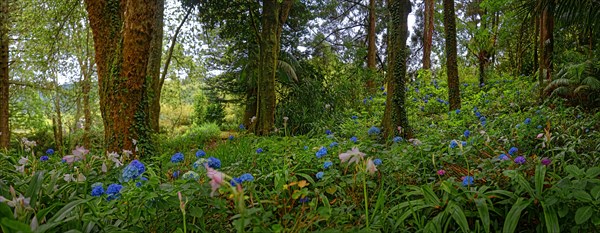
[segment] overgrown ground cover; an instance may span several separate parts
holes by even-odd
[[[161,135],[158,146],[161,156],[150,158],[131,158],[126,151],[114,155],[76,147],[71,154],[59,154],[23,139],[21,149],[2,152],[0,163],[0,224],[3,232],[117,232],[244,232],[482,232],[563,232],[592,232],[600,229],[600,166],[600,112],[569,106],[558,99],[538,103],[538,88],[528,81],[510,77],[496,77],[481,87],[470,82],[461,85],[462,106],[460,110],[447,112],[447,87],[443,81],[421,77],[408,85],[408,112],[416,137],[411,139],[396,138],[384,141],[377,126],[382,118],[386,91],[383,87],[375,95],[358,100],[360,107],[345,111],[344,116],[314,129],[307,135],[291,136],[286,122],[294,119],[280,119],[278,136],[256,137],[246,132],[242,126],[235,132],[226,132],[224,141],[217,126],[208,126],[173,138]],[[323,115],[329,110],[323,105]]]

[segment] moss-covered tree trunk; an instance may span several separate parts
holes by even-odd
[[[424,18],[423,51],[422,68],[426,70],[431,69],[431,56],[432,42],[434,26],[434,16],[435,0],[425,0]]]
[[[256,135],[267,135],[274,129],[274,121],[276,101],[275,88],[275,81],[278,57],[280,50],[280,40],[283,26],[287,19],[293,0],[284,0],[281,2],[278,0],[265,0],[263,3],[261,24],[259,65],[258,72],[257,92],[256,127],[254,127]]]
[[[388,92],[384,117],[382,124],[384,129],[384,137],[389,138],[398,135],[408,138],[412,138],[412,130],[409,124],[406,111],[405,98],[405,89],[407,64],[406,64],[409,52],[406,42],[408,35],[408,16],[411,11],[411,5],[410,0],[388,0],[388,7],[392,21],[390,25],[390,36],[388,56],[390,56],[388,68],[387,84],[388,88]],[[401,127],[401,132],[397,129]]]
[[[7,0],[1,0],[0,3],[0,149],[8,148],[10,141],[9,112],[9,39],[8,35],[9,23],[8,21],[9,7]]]
[[[369,11],[368,20],[367,53],[367,67],[371,72],[372,74],[376,72],[376,24],[375,0],[369,0]],[[368,93],[374,93],[375,89],[374,76],[370,75],[366,83],[366,86]]]
[[[160,96],[162,87],[161,82],[161,75],[160,70],[162,53],[163,43],[164,8],[165,0],[157,0],[157,10],[154,19],[153,30],[150,48],[150,55],[148,63],[147,72],[149,80],[148,99],[150,100],[149,113],[149,124],[153,132],[159,132],[160,104]]]
[[[150,55],[150,46],[152,38],[154,21],[158,3],[158,0],[86,0],[86,7],[94,37],[95,57],[98,75],[100,103],[105,133],[105,149],[109,152],[115,151],[130,150],[135,153],[152,153],[148,121],[148,109],[147,88],[149,88],[147,78],[147,68]],[[140,151],[136,152],[133,140],[137,140]]]
[[[552,61],[554,40],[553,36],[554,24],[554,4],[551,0],[541,11],[540,22],[540,48],[541,56],[539,64],[540,81],[542,82],[544,78],[550,82],[552,79],[552,75],[553,65]]]
[[[456,29],[456,19],[453,0],[443,0],[444,12],[444,19],[445,39],[447,76],[448,81],[449,95],[450,110],[460,109],[461,105],[459,81],[457,63],[457,52]]]

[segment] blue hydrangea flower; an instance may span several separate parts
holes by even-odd
[[[144,177],[143,177],[139,180],[141,181],[136,182],[136,187],[138,187],[138,188],[142,186],[148,179]],[[178,174],[179,176],[179,173]]]
[[[350,138],[351,141],[355,143],[358,141],[357,137],[354,136]]]
[[[393,138],[393,142],[396,143],[400,142],[404,139],[402,137],[398,136],[397,136]]]
[[[263,153],[263,149],[262,148],[258,148],[256,151],[257,154]]]
[[[327,153],[327,148],[325,147],[321,147],[316,153],[316,157],[319,159],[326,155]]]
[[[498,159],[501,160],[510,160],[510,159],[506,154],[502,154],[500,155],[499,155]]]
[[[475,184],[474,183],[474,178],[471,176],[465,176],[464,178],[463,176],[462,184],[463,186],[467,186]]]
[[[475,113],[476,117],[478,117],[481,121],[481,117],[482,117],[480,112],[476,111]]]
[[[383,92],[383,95],[387,95],[387,92]]]
[[[204,162],[205,164],[206,159],[200,159],[198,160],[193,163],[193,167],[194,169],[198,169],[198,167],[204,167]]]
[[[326,131],[325,129],[325,134],[330,135],[332,134],[332,131],[328,129]]]
[[[142,163],[137,160],[133,160],[130,164],[125,167],[122,174],[122,179],[126,182],[138,178],[145,171],[145,167]]]
[[[254,181],[254,177],[249,173],[244,173],[246,174],[242,174],[240,177],[240,179],[244,182],[250,182]]]
[[[467,128],[467,130],[465,130],[463,135],[467,138],[470,136],[470,132]]]
[[[49,157],[45,155],[40,157],[40,161],[46,161],[50,158]]]
[[[239,127],[240,131],[241,129],[242,131],[246,129],[244,125],[245,124],[240,124]]]
[[[51,148],[49,148],[46,152],[47,155],[52,155],[56,152]]]
[[[178,170],[176,172],[175,170],[172,174],[172,177],[176,179],[177,178],[179,177],[180,173],[180,171]]]
[[[102,195],[103,194],[104,194],[103,184],[101,183],[96,183],[92,185],[91,197],[92,196],[97,197]]]
[[[519,156],[515,158],[514,161],[516,164],[523,164],[527,161],[526,160],[523,156]]]
[[[538,125],[537,127],[538,129],[542,129],[542,125]]]
[[[298,201],[300,203],[306,203],[310,201],[310,198],[308,197],[302,197],[304,198],[299,198]]]
[[[370,129],[369,127],[368,134],[371,135],[376,135],[380,134],[381,130],[377,127],[373,126]]]
[[[526,118],[524,122],[525,124],[529,124],[531,122],[531,118]]]
[[[331,148],[332,148],[338,145],[338,143],[337,142],[333,142],[328,146]]]
[[[461,112],[460,109],[456,109],[455,112],[457,114],[459,114]]]
[[[107,187],[106,192],[106,194],[111,195],[119,194],[123,186],[119,184],[111,184]]]
[[[172,156],[170,161],[173,163],[178,163],[183,161],[184,159],[184,155],[182,153],[178,152]]]
[[[354,114],[351,118],[354,120],[356,120],[358,117],[355,115]]]
[[[511,156],[517,153],[518,152],[518,148],[514,147],[511,147],[508,152]]]
[[[317,172],[319,173],[315,173],[317,174],[315,175],[317,179],[322,179],[324,175],[324,173],[322,172]]]
[[[379,90],[384,91],[385,89],[385,87],[383,86],[379,88],[381,89]]]
[[[232,136],[231,134],[228,138],[229,140],[233,140],[234,138],[233,134]]]
[[[236,186],[237,184],[241,184],[243,181],[242,182],[241,178],[237,177],[232,177],[232,179],[230,181],[230,185],[232,186]]]
[[[213,157],[209,157],[208,160],[208,166],[215,169],[219,169],[221,166],[221,161],[217,158]]]
[[[461,145],[464,147],[468,146],[467,145],[467,142],[465,141],[461,141]]]
[[[305,147],[302,149],[307,150],[310,148],[308,146],[303,146]]]
[[[382,160],[378,158],[377,158],[373,160],[374,165],[378,166],[382,164]]]
[[[206,152],[201,149],[199,149],[196,153],[196,157],[198,158],[206,156]]]
[[[323,165],[323,168],[326,169],[327,169],[333,165],[334,164],[330,161],[326,161]]]
[[[457,141],[456,140],[452,140],[450,143],[450,147],[453,149],[457,147],[458,145]]]

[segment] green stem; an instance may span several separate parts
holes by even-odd
[[[184,211],[183,216],[183,232],[186,233],[186,215]]]
[[[365,205],[365,209],[366,225],[368,229],[369,227],[369,218],[368,213],[369,215],[368,206],[368,197],[367,192],[366,179],[366,175],[365,173],[363,185],[364,197]]]

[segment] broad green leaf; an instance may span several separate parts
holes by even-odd
[[[85,199],[80,199],[71,202],[67,204],[56,213],[53,217],[48,220],[49,223],[58,222],[64,219],[67,215],[71,214],[73,209],[77,206],[89,200]]]
[[[479,198],[475,200],[477,209],[481,220],[482,221],[485,232],[490,232],[490,225],[489,210],[487,204],[486,199],[482,198]]]
[[[1,220],[0,218],[0,225],[1,225],[3,229],[10,229],[16,231],[14,232],[19,232],[26,233],[31,232],[30,226],[24,223],[14,220],[6,218],[2,218]]]
[[[432,187],[429,185],[425,185],[421,187],[421,188],[423,195],[427,203],[437,206],[440,206],[441,204],[440,200],[434,192]]]
[[[530,200],[526,200],[523,198],[519,198],[509,211],[505,220],[503,228],[503,233],[511,233],[515,232],[517,226],[520,218],[521,217],[521,213],[531,202]]]
[[[571,164],[566,167],[565,166],[565,171],[571,175],[571,176],[575,177],[579,177],[583,175],[583,172],[576,166]]]
[[[42,186],[44,177],[44,172],[42,171],[37,171],[33,176],[30,181],[28,189],[25,194],[25,197],[30,197],[30,207],[35,208],[38,196],[39,196],[39,192]]]
[[[591,206],[586,206],[578,208],[575,214],[575,220],[578,225],[584,223],[592,216],[593,210]]]
[[[0,202],[0,219],[3,218],[15,219],[13,213],[11,209],[6,203]]]
[[[592,201],[592,197],[586,192],[582,190],[574,190],[573,192],[573,196],[578,200],[584,202],[590,202]]]
[[[591,189],[590,193],[595,200],[599,200],[600,196],[600,186],[597,186]]]
[[[448,205],[447,210],[450,211],[450,214],[454,220],[459,226],[463,232],[467,233],[470,232],[467,220],[465,215],[461,207],[457,205],[452,202],[451,201]]]
[[[554,206],[547,205],[545,202],[541,202],[541,203],[543,210],[546,227],[547,232],[552,233],[556,233],[560,232],[559,222],[556,211],[555,212]]]
[[[597,178],[598,175],[600,175],[600,167],[592,167],[588,169],[586,173],[586,177],[589,178]]]
[[[535,186],[538,197],[541,197],[542,195],[543,187],[544,183],[544,179],[546,171],[546,166],[542,165],[538,165],[536,168],[535,175]]]

